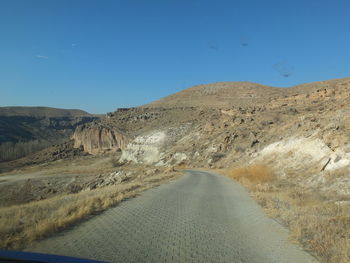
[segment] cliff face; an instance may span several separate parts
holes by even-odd
[[[74,139],[76,148],[83,146],[85,152],[95,154],[108,152],[123,151],[123,160],[131,161],[150,164],[157,163],[162,159],[162,163],[168,163],[169,155],[173,155],[173,152],[168,150],[173,148],[175,142],[179,140],[197,124],[203,114],[207,115],[213,111],[212,109],[203,110],[191,107],[185,108],[142,108],[120,109],[115,112],[107,114],[106,117],[94,122],[80,126],[76,130],[72,138]]]
[[[97,154],[107,152],[114,152],[119,151],[125,148],[128,142],[128,138],[119,131],[110,127],[106,127],[99,125],[82,125],[77,128],[74,133],[72,137],[74,141],[74,147],[78,148],[82,146],[85,152],[92,154]]]

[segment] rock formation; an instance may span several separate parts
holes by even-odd
[[[86,152],[94,154],[122,150],[122,159],[144,164],[167,165],[171,166],[183,162],[196,166],[224,167],[244,156],[251,156],[270,144],[295,136],[302,137],[312,137],[322,140],[332,151],[336,151],[339,147],[344,147],[349,139],[347,115],[349,110],[350,79],[339,79],[301,85],[289,88],[281,88],[269,87],[247,82],[218,83],[198,86],[180,92],[145,106],[127,109],[120,109],[93,123],[81,126],[77,129],[73,137],[76,147],[82,146]]]
[[[74,147],[78,148],[82,146],[85,152],[92,154],[95,154],[109,152],[114,152],[119,151],[125,148],[128,142],[127,137],[117,130],[109,127],[104,127],[100,125],[82,125],[77,128],[74,133],[72,137],[74,141]]]

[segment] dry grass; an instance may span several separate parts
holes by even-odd
[[[264,165],[252,165],[252,166],[233,168],[227,171],[228,176],[238,181],[243,181],[247,180],[253,183],[262,183],[271,181],[274,177],[272,170],[268,167]]]
[[[267,213],[271,216],[277,218],[290,229],[290,237],[303,245],[305,249],[311,252],[317,256],[321,262],[334,263],[341,263],[350,262],[350,204],[345,204],[341,205],[333,202],[326,202],[324,197],[315,192],[309,192],[299,189],[289,188],[285,186],[274,192],[255,191],[253,195],[264,208]]]
[[[95,174],[102,173],[114,170],[115,168],[113,165],[112,160],[117,158],[113,155],[107,156],[101,155],[103,156],[79,156],[74,158],[74,160],[68,159],[45,163],[40,165],[27,166],[4,173],[0,174],[0,176],[15,175],[22,174],[35,173],[48,175],[49,174],[63,174],[67,173],[72,174]]]
[[[313,191],[295,183],[295,174],[289,178],[283,179],[274,176],[270,169],[265,166],[259,165],[227,170],[226,175],[240,182],[250,190],[251,194],[263,207],[268,215],[277,219],[283,224],[289,228],[291,240],[298,242],[308,251],[316,256],[321,262],[328,263],[350,263],[350,203],[348,202],[341,204],[331,201],[333,197],[322,194],[318,191]]]
[[[33,241],[42,238],[59,231],[85,218],[94,213],[102,211],[114,205],[127,198],[133,197],[144,190],[154,187],[174,177],[174,173],[165,176],[157,175],[149,177],[142,181],[135,181],[123,184],[101,188],[90,191],[86,191],[75,194],[64,195],[20,205],[0,208],[0,248],[9,249],[19,249],[25,247]]]

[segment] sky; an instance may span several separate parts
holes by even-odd
[[[342,0],[193,0],[0,0],[0,106],[44,106],[82,109],[92,113],[106,113],[121,107],[139,106],[195,85],[223,81],[250,81],[272,86],[287,87],[303,83],[337,78],[350,77],[350,1]]]

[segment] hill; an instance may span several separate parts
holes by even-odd
[[[74,134],[75,147],[82,147],[85,151],[95,155],[108,152],[115,156],[121,151],[120,164],[139,165],[153,165],[157,167],[177,167],[218,168],[242,183],[250,189],[251,193],[270,214],[289,227],[292,239],[297,240],[308,250],[313,251],[322,262],[349,262],[350,256],[342,251],[349,251],[350,233],[343,229],[349,229],[350,161],[350,78],[338,79],[304,84],[288,88],[275,88],[247,82],[227,82],[196,86],[141,107],[130,109],[122,109],[110,114],[99,121],[78,127]]]
[[[216,83],[195,86],[171,95],[159,100],[146,105],[143,107],[187,107],[191,106],[196,107],[214,107],[225,108],[235,106],[247,106],[253,103],[263,103],[267,102],[272,98],[283,94],[284,90],[280,88],[266,86],[250,82],[220,82]]]
[[[193,132],[196,125],[202,129],[201,134],[206,127],[212,125],[214,130],[227,132],[240,131],[249,124],[245,133],[262,134],[262,127],[267,123],[278,125],[290,125],[297,122],[297,119],[308,114],[314,114],[315,118],[319,112],[329,112],[329,118],[338,109],[345,105],[349,99],[350,78],[346,78],[305,84],[287,88],[270,87],[250,82],[221,82],[193,87],[140,107],[128,109],[121,109],[109,114],[98,122],[78,127],[74,136],[77,145],[85,145],[88,152],[113,151],[126,146],[128,142],[140,135],[156,130],[163,130],[169,128],[178,128],[182,125],[191,126]],[[266,143],[273,142],[272,138],[279,137],[275,134],[266,139]],[[278,131],[284,138],[286,131]],[[223,130],[223,122],[227,123]],[[260,142],[260,146],[264,145]]]
[[[304,84],[286,88],[272,87],[250,82],[221,82],[195,86],[184,90],[143,106],[144,107],[206,107],[223,108],[252,106],[253,105],[267,103],[284,96],[301,95],[314,92],[318,89],[325,89],[335,87],[347,81],[350,81],[350,78],[345,78]]]
[[[47,107],[35,107],[17,106],[14,106],[10,107],[0,107],[0,116],[5,117],[21,116],[24,117],[34,117],[38,118],[43,117],[49,117],[53,118],[54,117],[58,118],[67,117],[91,117],[92,115],[84,111],[76,109],[63,109]]]
[[[69,140],[76,127],[87,122],[90,122],[98,118],[81,110],[70,110],[45,107],[0,107],[0,161],[7,160],[12,160],[42,149],[54,144],[61,143]]]

